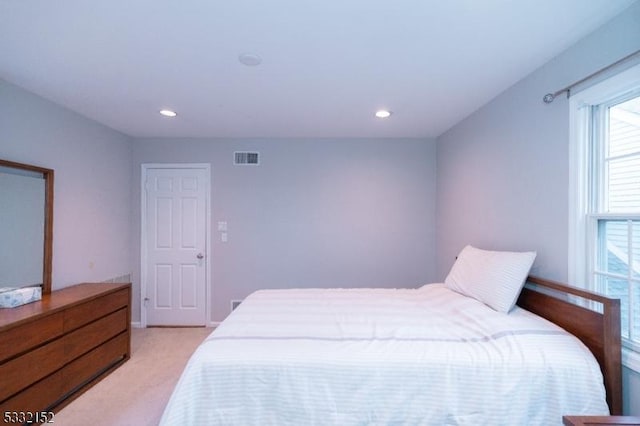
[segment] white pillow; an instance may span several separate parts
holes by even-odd
[[[511,252],[482,250],[468,245],[460,253],[445,281],[445,285],[452,290],[475,299],[489,306],[499,312],[508,313],[514,306],[536,256],[536,252]]]

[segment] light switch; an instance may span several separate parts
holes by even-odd
[[[221,240],[221,242],[226,243],[228,240],[228,234],[226,232],[222,232],[220,236]]]
[[[227,222],[225,221],[218,221],[218,231],[226,232],[227,230]]]

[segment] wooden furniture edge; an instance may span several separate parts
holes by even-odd
[[[521,307],[538,315],[558,325],[574,335],[584,343],[594,355],[599,364],[603,375],[608,405],[612,415],[622,415],[622,374],[620,324],[620,301],[586,290],[566,285],[550,280],[529,276],[526,283],[534,284],[537,288],[553,290],[558,296],[552,295],[526,287],[523,288],[517,303]],[[602,314],[571,302],[568,296],[575,296],[602,304]]]
[[[53,217],[54,211],[53,207],[54,197],[54,179],[55,173],[53,169],[46,168],[29,164],[0,159],[0,166],[4,167],[21,169],[41,173],[45,181],[44,223],[43,234],[43,273],[42,294],[49,294],[52,290],[52,271],[53,229]]]
[[[116,292],[121,290],[127,288],[131,297],[131,283],[83,283],[56,290],[57,298],[61,294],[75,292],[81,289],[95,289],[95,294],[89,295],[82,300],[66,304],[64,303],[50,304],[51,294],[43,294],[41,300],[12,308],[0,308],[0,327],[8,329],[22,324],[29,321],[33,313],[37,311],[43,316],[55,314],[55,313],[91,300],[101,297],[106,293]]]
[[[53,253],[53,228],[54,206],[54,182],[55,172],[51,169],[46,169],[42,171],[45,178],[46,185],[45,196],[45,208],[44,237],[43,260],[43,294],[50,294],[52,291],[52,275]]]
[[[640,417],[632,416],[574,416],[571,415],[567,416],[563,416],[563,424],[566,426],[595,426],[599,425],[604,426],[609,425],[613,426],[618,425],[640,425]]]

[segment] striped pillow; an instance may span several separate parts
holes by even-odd
[[[445,281],[445,285],[452,290],[475,299],[489,306],[498,312],[508,313],[514,306],[536,256],[536,252],[511,252],[482,250],[468,245],[460,253]]]

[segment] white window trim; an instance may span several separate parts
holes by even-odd
[[[637,352],[627,348],[623,346],[622,351],[622,362],[624,366],[636,372],[640,372],[640,354]]]
[[[573,94],[569,101],[570,111],[569,168],[569,181],[568,272],[569,282],[574,285],[592,289],[592,279],[587,276],[587,265],[592,263],[595,251],[589,242],[594,240],[587,237],[591,227],[590,221],[585,212],[590,211],[587,204],[589,200],[589,180],[594,178],[586,165],[589,148],[582,143],[589,132],[593,131],[590,127],[588,119],[588,107],[606,102],[613,97],[625,96],[637,91],[638,81],[640,81],[640,65],[636,65],[631,68],[578,93]],[[640,374],[640,352],[624,346],[622,357],[622,364]]]

